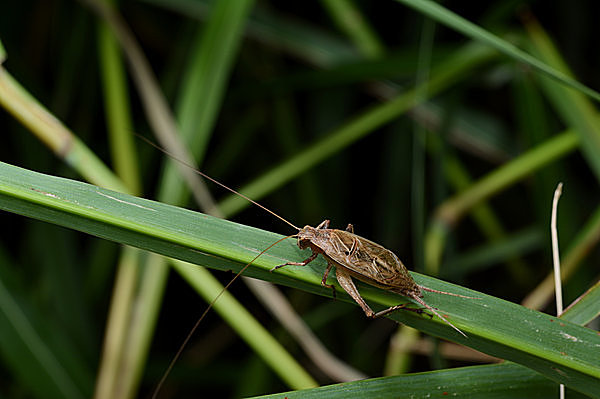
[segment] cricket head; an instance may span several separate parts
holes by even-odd
[[[297,244],[300,249],[305,249],[309,247],[311,242],[317,237],[318,233],[317,229],[311,226],[305,225],[297,234]]]
[[[298,241],[298,248],[303,249],[310,248],[319,252],[323,252],[318,248],[322,248],[325,242],[329,240],[330,234],[329,226],[330,222],[329,220],[325,220],[316,227],[313,227],[309,225],[304,226],[295,236],[297,237]]]

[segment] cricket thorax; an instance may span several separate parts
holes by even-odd
[[[320,229],[307,225],[299,231],[297,235],[298,243],[298,247],[301,249],[305,249],[312,246],[311,244],[319,246],[319,243],[329,239],[329,229]]]

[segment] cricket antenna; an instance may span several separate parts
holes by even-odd
[[[263,250],[258,254],[239,271],[219,293],[210,303],[190,331],[181,345],[166,369],[156,387],[151,397],[152,399],[156,399],[160,390],[164,384],[165,381],[183,352],[183,351],[199,326],[204,318],[213,307],[216,302],[222,295],[237,279],[254,261],[274,246],[283,241],[289,238],[297,236],[294,234],[281,238]]]
[[[298,231],[302,230],[301,229],[273,211],[267,208],[254,200],[239,192],[229,187],[204,173],[199,170],[195,167],[189,164],[145,137],[140,135],[136,133],[137,136],[148,144],[169,156],[174,160],[191,169],[196,173],[204,178],[221,187],[243,198],[258,207],[269,213]]]

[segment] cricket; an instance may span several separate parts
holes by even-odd
[[[338,283],[344,290],[361,308],[367,317],[375,319],[389,314],[397,310],[403,309],[423,314],[422,309],[409,308],[405,302],[388,308],[375,313],[362,297],[354,283],[353,278],[376,287],[410,298],[428,310],[464,337],[469,337],[422,299],[424,291],[469,299],[475,298],[433,289],[417,284],[399,258],[390,250],[381,245],[355,234],[353,224],[348,224],[345,230],[334,229],[330,228],[330,220],[325,220],[316,227],[307,225],[300,228],[278,214],[243,194],[229,187],[190,165],[141,135],[140,138],[178,162],[189,168],[202,177],[257,206],[295,229],[298,233],[281,238],[263,250],[241,269],[212,301],[205,310],[189,333],[172,360],[157,386],[152,397],[155,398],[162,385],[191,337],[203,319],[221,295],[257,259],[275,245],[289,238],[296,238],[298,247],[302,250],[309,248],[313,253],[301,262],[289,262],[273,267],[271,273],[285,266],[306,266],[321,254],[328,263],[321,281],[322,287],[331,288],[335,299],[335,287],[327,282],[331,269],[335,266],[335,275]]]

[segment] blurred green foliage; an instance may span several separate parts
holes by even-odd
[[[549,225],[553,190],[559,181],[565,183],[558,213],[559,238],[568,275],[563,290],[567,305],[598,281],[597,259],[600,138],[595,101],[580,88],[570,88],[509,51],[515,45],[560,76],[571,77],[591,89],[600,87],[596,46],[598,5],[593,1],[572,2],[498,1],[466,6],[461,2],[443,2],[443,6],[481,27],[485,36],[443,13],[424,17],[429,2],[364,1],[312,2],[232,1],[147,0],[120,2],[117,12],[138,41],[186,145],[204,172],[256,199],[297,225],[317,224],[327,217],[339,229],[353,222],[356,232],[394,250],[409,268],[441,277],[490,295],[555,313],[551,288],[541,283],[552,271]],[[0,248],[0,360],[0,397],[90,397],[95,393],[110,307],[139,310],[146,320],[122,330],[122,353],[136,352],[135,364],[127,372],[121,397],[147,396],[205,305],[184,280],[164,267],[126,269],[123,264],[145,262],[146,254],[128,252],[106,241],[3,212]],[[79,2],[24,1],[1,5],[0,38],[4,51],[0,121],[3,138],[0,161],[45,173],[87,180],[97,185],[126,187],[129,192],[192,208],[196,207],[164,155],[137,139],[132,133],[150,136],[170,121],[153,108],[141,86],[149,82],[130,65],[111,29],[90,0]],[[196,394],[236,397],[290,390],[217,316],[211,313],[163,389],[164,397]],[[290,289],[286,295],[330,351],[367,375],[380,376],[393,350],[388,342],[396,324],[386,320],[368,321],[356,307]],[[238,222],[290,235],[289,226],[210,185],[225,214]],[[241,284],[230,288],[302,364],[307,362],[305,355]],[[444,357],[434,349],[428,356],[414,355],[407,371],[424,371],[473,363]],[[23,90],[48,110],[47,125],[36,125],[18,113]],[[597,316],[599,305],[594,289],[587,298],[588,313],[576,322],[586,324]],[[52,122],[58,118],[80,141],[73,141]],[[322,385],[332,382],[319,371],[311,375]],[[131,294],[118,297],[114,286],[129,287]],[[500,47],[489,48],[486,35],[495,35]],[[32,368],[32,355],[44,372]],[[12,79],[22,87],[9,92]],[[598,330],[597,319],[588,326]]]

